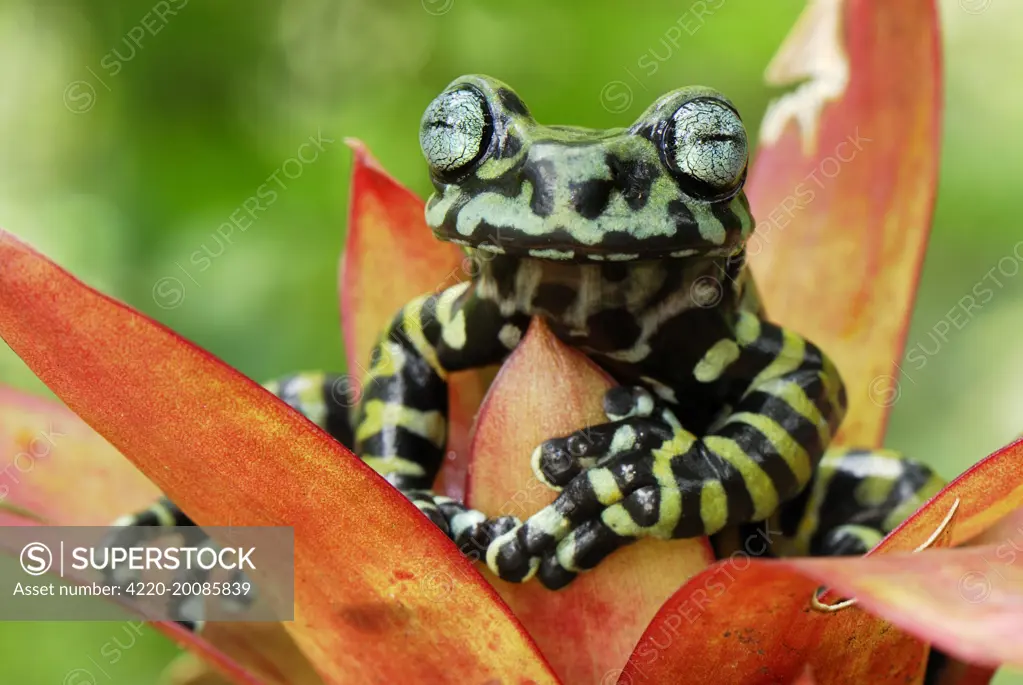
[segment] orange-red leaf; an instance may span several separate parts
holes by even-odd
[[[534,319],[525,337],[500,370],[481,409],[472,441],[468,504],[490,515],[513,515],[524,518],[550,503],[556,494],[535,478],[529,462],[533,449],[545,439],[562,436],[589,425],[607,422],[602,410],[602,396],[613,383],[583,355],[562,345],[540,319]],[[692,575],[707,566],[712,559],[706,539],[683,541],[643,541],[615,553],[594,572],[582,575],[567,588],[552,593],[535,580],[521,584],[492,581],[535,640],[565,684],[604,683],[621,669],[638,638],[661,604]]]
[[[348,140],[355,154],[345,249],[342,257],[339,280],[342,325],[349,373],[360,383],[366,373],[372,348],[400,308],[415,297],[430,292],[439,292],[468,278],[473,268],[467,256],[455,245],[436,240],[425,221],[423,201],[388,174],[360,141]],[[487,377],[475,371],[453,373],[448,380],[450,397],[448,455],[437,486],[438,490],[458,499],[463,496],[470,426],[487,386]]]
[[[515,677],[549,683],[555,680],[520,625],[458,550],[405,499],[344,448],[269,393],[218,360],[135,311],[96,292],[8,234],[0,238],[0,334],[50,388],[125,455],[201,525],[292,525],[295,532],[295,622],[286,626],[327,683],[402,682],[412,677],[442,680],[452,673],[477,681]],[[438,595],[429,581],[439,573],[449,580],[452,592]],[[284,578],[284,560],[262,572],[263,581]]]
[[[105,525],[123,514],[149,506],[159,494],[158,489],[137,469],[91,428],[64,406],[51,400],[24,394],[12,389],[0,387],[0,459],[9,466],[0,473],[0,509],[11,507],[23,510],[51,525]],[[221,623],[211,624],[200,637],[177,630],[173,624],[158,621],[154,626],[185,647],[218,663],[217,672],[249,672],[268,685],[317,685],[322,682],[281,624]],[[0,511],[0,525],[27,525],[38,521]]]
[[[820,615],[808,613],[808,601],[817,584],[785,568],[738,555],[713,566],[691,580],[665,603],[644,633],[623,672],[618,685],[630,685],[684,682],[688,685],[711,685],[726,682],[754,685],[792,681],[801,674],[819,628]]]
[[[991,637],[1011,624],[1019,636],[1023,628],[1010,623],[1023,618],[1023,572],[1007,573],[1001,566],[1023,549],[1022,517],[1003,519],[995,529],[1003,540],[988,533],[981,537],[987,546],[897,555],[889,561],[886,553],[914,550],[939,529],[957,498],[959,503],[954,519],[935,546],[951,545],[974,537],[997,522],[998,516],[986,512],[1009,512],[1023,506],[1023,441],[1017,441],[986,458],[953,482],[875,548],[867,558],[747,562],[740,557],[721,562],[693,579],[667,602],[645,632],[626,669],[623,682],[668,682],[684,673],[688,684],[714,683],[715,671],[692,666],[701,654],[710,663],[732,663],[728,674],[735,682],[766,683],[796,678],[806,663],[813,667],[815,680],[821,684],[855,682],[890,683],[919,682],[927,651],[925,642],[935,641],[951,655],[992,664],[1013,648]],[[854,608],[827,615],[809,610],[809,596],[820,583],[866,599],[863,604],[886,621]],[[982,571],[989,578],[999,573],[1001,606],[993,609],[954,599],[959,580],[968,585]],[[942,685],[981,685],[990,674],[985,668],[956,667]],[[970,639],[960,644],[951,644],[957,624],[971,630]],[[914,583],[918,588],[899,599],[902,589]],[[999,562],[983,555],[999,554],[1003,555]],[[912,616],[913,609],[922,607],[919,619]],[[983,571],[981,561],[998,571]],[[907,607],[906,596],[917,603]],[[958,573],[951,582],[947,573]],[[667,650],[666,635],[673,646]]]
[[[808,336],[833,356],[847,383],[851,407],[842,432],[847,442],[869,445],[880,443],[888,410],[898,398],[897,376],[919,271],[930,227],[937,179],[941,104],[940,40],[934,0],[817,0],[811,2],[768,69],[767,78],[772,85],[800,85],[773,104],[764,118],[760,149],[750,173],[748,193],[759,226],[747,249],[770,316]]]
[[[1017,440],[979,462],[955,479],[881,543],[870,553],[906,551],[912,550],[934,530],[955,502],[959,500],[955,522],[951,532],[951,546],[957,546],[983,533],[1023,506],[1023,440]]]
[[[0,501],[6,506],[20,508],[41,518],[41,522],[57,525],[106,525],[124,513],[146,507],[158,497],[159,491],[112,446],[65,407],[51,400],[30,396],[9,388],[0,387]],[[6,513],[0,513],[0,524],[15,525],[19,523]]]
[[[202,633],[201,639],[207,642],[229,658],[241,664],[258,677],[262,685],[322,685],[323,681],[299,649],[281,623],[234,623],[208,623]],[[221,674],[207,661],[185,658],[164,676],[167,683],[195,685],[220,682]],[[186,648],[194,649],[190,644],[182,643]],[[197,654],[187,654],[191,658]]]
[[[804,671],[791,685],[816,685],[816,681],[813,675],[812,668],[811,670],[808,666]]]
[[[802,559],[790,562],[797,570],[850,596],[855,596],[864,609],[883,616],[915,635],[966,661],[994,666],[1005,663],[1023,667],[1023,564],[1013,565],[1023,548],[1022,532],[998,545],[937,550],[916,554],[879,555],[857,559]]]

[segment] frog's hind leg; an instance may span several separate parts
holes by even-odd
[[[822,556],[862,555],[918,509],[946,484],[929,466],[890,450],[830,449],[822,459],[811,482],[802,495],[781,509],[778,519],[780,530],[789,539],[784,547],[786,554]]]
[[[832,449],[822,459],[811,483],[801,496],[782,509],[775,526],[767,526],[768,532],[777,527],[788,538],[772,539],[774,550],[792,554],[823,556],[862,555],[871,549],[887,534],[914,513],[944,486],[945,482],[929,466],[890,450]],[[946,655],[933,648],[929,655],[925,679],[926,685],[939,683],[949,662]]]

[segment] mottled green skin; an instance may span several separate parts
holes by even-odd
[[[772,524],[770,542],[801,553],[861,553],[912,511],[941,483],[928,468],[888,452],[825,452],[845,412],[846,396],[839,373],[821,350],[798,335],[765,319],[745,264],[744,245],[755,225],[742,190],[746,175],[747,142],[740,118],[726,98],[706,88],[682,88],[659,99],[628,128],[602,131],[538,124],[512,89],[489,77],[469,76],[455,80],[425,111],[419,136],[436,191],[427,203],[426,218],[436,237],[463,245],[478,265],[473,280],[415,298],[398,312],[376,346],[359,403],[351,412],[339,398],[351,397],[342,377],[302,373],[267,386],[349,447],[400,490],[462,547],[507,580],[524,581],[536,575],[550,588],[560,588],[618,548],[641,537],[676,538],[713,534],[721,554],[745,545],[746,530]],[[516,347],[534,317],[543,318],[557,337],[590,357],[621,384],[604,398],[608,422],[541,444],[530,459],[538,479],[561,492],[556,501],[524,522],[508,517],[494,519],[430,490],[445,455],[449,373],[499,363]],[[184,516],[167,502],[126,522],[151,526]]]
[[[740,249],[755,226],[740,185],[745,174],[746,144],[738,116],[724,97],[707,88],[683,88],[660,98],[627,129],[596,130],[538,124],[510,87],[486,76],[467,76],[454,81],[445,92],[476,91],[484,100],[488,131],[479,160],[455,171],[433,169],[437,192],[427,201],[427,221],[438,238],[496,253],[570,261],[628,261],[699,255],[725,257]],[[731,141],[690,141],[681,145],[693,153],[682,163],[706,162],[696,169],[713,178],[724,177],[723,187],[714,187],[696,177],[684,178],[671,154],[666,155],[661,141],[674,138],[671,115],[686,103],[732,116],[739,139],[728,169],[708,169],[713,154]],[[431,125],[429,110],[423,126]]]

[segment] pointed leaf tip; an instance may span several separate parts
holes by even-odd
[[[26,395],[16,390],[0,387],[0,453],[8,456],[8,464],[14,468],[0,484],[0,524],[105,525],[121,515],[147,507],[159,496],[159,490],[109,443],[63,405],[48,399]],[[256,675],[264,685],[319,685],[323,683],[281,625],[254,623],[217,623],[209,625],[200,638],[169,623],[155,623],[154,627],[192,652],[187,655],[195,678],[204,673],[215,682],[227,682],[221,672],[234,676],[232,682],[253,683]],[[179,670],[176,676],[183,684],[186,671]],[[172,683],[171,674],[164,679]]]
[[[773,103],[765,116],[747,188],[758,227],[746,246],[769,316],[802,333],[832,355],[847,384],[851,408],[842,430],[845,442],[869,446],[880,444],[889,408],[899,399],[900,362],[922,260],[929,233],[938,173],[941,108],[940,34],[934,0],[813,0],[767,70],[774,85],[799,85]]]
[[[0,334],[44,382],[201,525],[292,525],[295,533],[295,621],[286,626],[327,683],[379,681],[402,682],[414,677],[442,681],[452,669],[476,681],[520,675],[540,683],[557,682],[518,622],[458,550],[403,497],[344,448],[255,383],[143,315],[92,290],[24,244],[7,235],[0,242]],[[267,569],[267,580],[283,579],[282,569]],[[446,591],[436,592],[436,579],[444,579]]]
[[[388,174],[360,140],[347,139],[355,154],[347,235],[339,272],[339,298],[348,372],[358,383],[365,377],[372,349],[400,309],[412,299],[426,293],[437,293],[467,279],[473,270],[470,260],[458,246],[436,240],[425,221],[425,206],[422,200]],[[470,424],[486,390],[488,375],[477,370],[454,373],[449,380],[449,432],[446,462],[436,489],[460,500],[464,489]]]
[[[535,478],[530,463],[531,452],[544,440],[607,421],[602,409],[602,397],[614,383],[586,357],[562,344],[540,318],[533,320],[527,333],[500,370],[481,407],[472,442],[468,502],[489,515],[507,514],[525,518],[553,500],[555,493]],[[711,555],[705,539],[672,541],[646,540],[618,551],[593,571],[583,574],[565,589],[550,592],[536,580],[520,585],[491,580],[528,630],[565,683],[612,682],[607,679],[620,670],[647,623],[668,596],[691,576],[711,563]]]

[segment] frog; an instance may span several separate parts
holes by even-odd
[[[745,257],[756,224],[744,191],[750,147],[744,124],[733,102],[709,87],[681,87],[658,98],[627,127],[603,130],[538,123],[513,88],[489,76],[469,75],[453,80],[425,109],[418,134],[434,192],[426,203],[425,221],[437,239],[461,246],[475,264],[471,279],[413,299],[397,312],[377,341],[356,406],[335,390],[346,376],[307,371],[269,382],[265,387],[340,441],[406,497],[464,551],[506,582],[538,581],[556,591],[636,540],[710,537],[719,557],[738,547],[750,531],[770,532],[760,554],[863,555],[945,484],[929,466],[890,450],[832,447],[849,403],[843,379],[832,361],[814,342],[768,319]],[[449,374],[503,363],[538,318],[563,344],[585,355],[617,383],[602,399],[606,421],[563,436],[552,436],[526,456],[536,477],[557,493],[552,503],[524,519],[476,510],[431,489],[445,459]],[[165,497],[148,509],[118,521],[127,528],[192,523]]]

